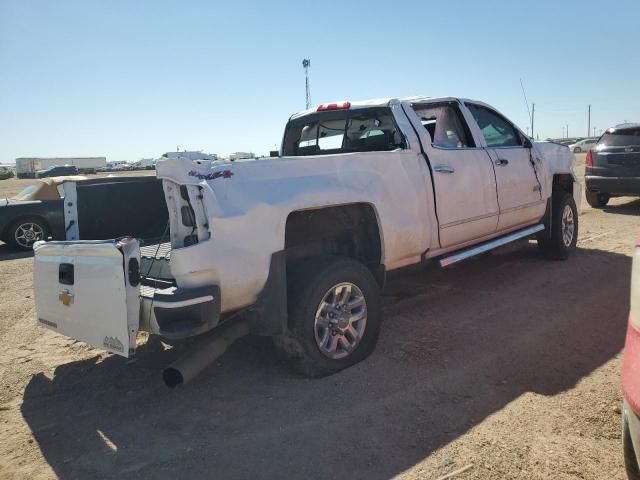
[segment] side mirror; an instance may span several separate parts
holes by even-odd
[[[532,148],[532,144],[531,140],[527,137],[524,137],[523,140],[523,144],[524,148]]]

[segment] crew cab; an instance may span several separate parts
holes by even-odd
[[[127,357],[135,352],[137,331],[144,330],[173,340],[197,336],[235,322],[246,322],[248,333],[271,336],[299,371],[312,376],[330,374],[366,358],[375,347],[381,324],[381,294],[387,272],[414,264],[431,262],[443,267],[514,240],[534,236],[547,258],[567,259],[576,246],[581,186],[573,173],[574,155],[567,147],[548,142],[534,142],[497,110],[484,103],[467,99],[413,97],[324,104],[289,117],[278,157],[230,162],[199,160],[169,159],[157,162],[156,175],[162,182],[169,218],[170,261],[162,257],[163,275],[153,258],[143,260],[137,239],[53,242],[36,242],[34,282],[38,322],[43,326]]]

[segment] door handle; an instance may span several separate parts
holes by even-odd
[[[498,166],[503,166],[508,165],[509,161],[505,159],[498,159],[493,163]]]
[[[434,167],[434,171],[440,173],[453,173],[455,172],[454,168],[451,167],[446,165],[438,165]]]

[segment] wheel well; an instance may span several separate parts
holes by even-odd
[[[553,178],[552,190],[554,194],[555,193],[561,191],[567,192],[568,193],[573,194],[573,186],[574,180],[571,174],[555,174]]]
[[[552,194],[547,201],[547,204],[544,216],[542,221],[545,225],[545,231],[538,235],[547,238],[551,238],[552,232],[551,228],[552,222],[552,203],[558,196],[564,192],[573,195],[573,187],[574,179],[571,174],[556,174],[553,176],[552,189]]]
[[[291,212],[287,219],[285,233],[285,248],[288,263],[296,262],[306,258],[323,255],[347,256],[360,261],[372,271],[381,284],[380,270],[384,279],[384,269],[382,265],[382,249],[380,231],[376,215],[372,206],[364,203],[352,204]]]

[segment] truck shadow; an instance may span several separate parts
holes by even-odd
[[[338,374],[317,380],[302,378],[279,365],[268,340],[248,337],[235,344],[219,363],[210,367],[194,382],[172,391],[161,385],[161,370],[177,353],[160,349],[157,341],[141,348],[137,362],[129,365],[121,358],[88,359],[59,366],[51,380],[41,374],[31,378],[24,393],[22,414],[54,472],[61,479],[117,478],[349,478],[384,479],[403,472],[526,392],[554,395],[569,388],[619,353],[624,343],[628,303],[630,257],[598,250],[579,249],[568,262],[544,262],[531,244],[516,252],[479,258],[444,271],[413,269],[393,275],[384,301],[385,319],[378,348],[368,360]]]

